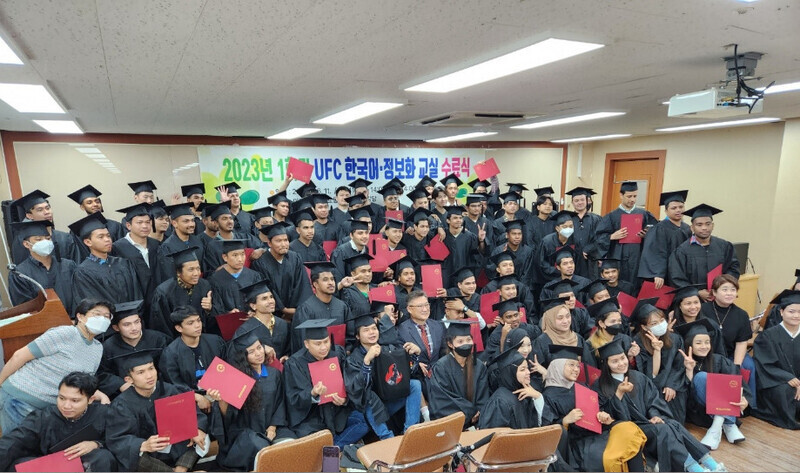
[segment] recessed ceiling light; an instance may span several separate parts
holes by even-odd
[[[543,41],[507,54],[405,89],[411,92],[428,92],[445,93],[500,78],[604,47],[600,44],[550,38]]]
[[[795,82],[791,83],[777,85],[774,85],[764,90],[765,95],[769,95],[771,94],[787,92],[796,91],[800,90],[800,82]]]
[[[2,38],[0,38],[0,64],[19,65],[23,65],[23,62],[11,48],[6,41]]]
[[[362,118],[386,111],[403,105],[402,103],[380,102],[365,102],[342,111],[314,121],[315,124],[324,124],[337,125],[346,124]]]
[[[21,113],[66,113],[44,86],[40,85],[26,84],[6,84],[0,84],[0,99]]]
[[[780,118],[766,117],[761,117],[759,118],[755,118],[729,121],[708,123],[692,125],[662,128],[655,129],[656,132],[671,132],[697,130],[713,128],[728,127],[749,125],[756,124],[780,121]]]
[[[551,140],[552,143],[566,143],[588,141],[606,140],[610,139],[623,138],[633,136],[630,134],[610,134],[606,135],[601,135],[585,137],[574,138],[554,140]]]
[[[75,122],[70,120],[33,120],[34,123],[51,133],[74,134],[83,134],[83,132]]]
[[[322,130],[322,128],[294,128],[287,130],[267,137],[268,139],[279,140],[289,140],[294,139],[311,134],[318,132]]]
[[[425,142],[432,143],[442,143],[449,142],[458,141],[487,136],[496,135],[498,132],[473,132],[469,133],[439,138],[425,140]]]
[[[82,148],[75,148],[75,150],[81,153],[89,155],[90,154],[102,154],[102,151],[95,147],[84,147]]]
[[[513,126],[509,127],[512,129],[532,129],[541,128],[585,121],[606,118],[624,115],[626,112],[597,112],[578,116],[568,117],[532,123]]]

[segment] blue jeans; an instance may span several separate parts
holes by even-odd
[[[369,432],[369,427],[363,414],[359,411],[353,410],[348,417],[345,428],[339,433],[334,436],[334,444],[343,450],[346,445],[354,444],[363,438]]]
[[[694,394],[695,400],[705,407],[706,403],[706,392],[707,372],[699,372],[693,375],[692,383],[694,388]],[[724,416],[724,424],[735,424],[736,418],[732,416]]]
[[[24,402],[10,396],[0,388],[0,427],[3,433],[9,433],[20,424],[28,414],[34,410],[34,407]]]
[[[404,428],[404,432],[410,427],[419,422],[422,393],[421,381],[413,379],[410,382],[410,394],[405,398],[389,401],[384,403],[389,416],[393,415],[398,412],[401,408],[405,407],[406,411]],[[368,407],[366,411],[366,417],[373,430],[380,439],[390,438],[394,436],[391,430],[389,430],[385,423],[377,424],[374,418],[371,407]]]

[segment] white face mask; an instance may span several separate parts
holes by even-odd
[[[574,231],[574,228],[572,228],[566,227],[568,228],[563,228],[559,231],[560,235],[566,238],[568,238],[573,235]]]
[[[652,334],[657,337],[660,337],[666,334],[668,328],[668,324],[666,320],[662,320],[662,321],[649,329]]]
[[[32,251],[37,254],[41,256],[48,256],[53,253],[54,247],[54,243],[50,240],[44,240],[36,242],[32,247]]]
[[[99,316],[89,317],[86,322],[86,327],[88,331],[94,335],[99,335],[105,333],[108,329],[110,325],[111,321],[110,319],[105,317]]]

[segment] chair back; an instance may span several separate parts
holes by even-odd
[[[298,439],[284,442],[261,449],[255,457],[255,472],[320,472],[322,468],[322,447],[333,445],[333,436],[329,430],[323,430]]]
[[[494,471],[545,471],[552,461],[562,434],[562,429],[560,425],[551,425],[543,427],[497,432],[487,446],[485,452],[480,460],[475,462],[479,468]]]
[[[431,460],[415,464],[407,468],[390,468],[394,471],[419,472],[434,471],[440,469],[451,461],[451,455],[447,452],[453,452],[457,449],[460,436],[465,420],[464,412],[457,412],[446,417],[429,422],[414,425],[407,430],[398,448],[393,464],[397,466],[413,463],[429,458]]]

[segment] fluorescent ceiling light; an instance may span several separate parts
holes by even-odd
[[[592,120],[613,117],[622,115],[626,112],[597,112],[578,116],[568,117],[544,121],[521,125],[511,126],[510,129],[533,129],[546,127]]]
[[[697,130],[704,129],[726,127],[740,126],[764,123],[771,122],[780,121],[780,118],[766,117],[762,117],[758,118],[754,118],[738,120],[690,125],[655,129],[656,132],[671,132]]]
[[[279,140],[287,140],[294,139],[311,134],[318,132],[322,130],[322,128],[294,128],[287,130],[267,137],[268,139]]]
[[[101,153],[84,153],[85,155],[91,159],[107,158],[106,157],[106,155]]]
[[[786,92],[796,91],[800,90],[800,82],[794,82],[792,83],[782,84],[778,85],[774,85],[768,88],[764,91],[765,95],[770,95],[770,94]],[[763,91],[763,89],[758,89]]]
[[[44,86],[40,85],[24,84],[9,84],[0,84],[0,99],[21,113],[66,113],[47,90]]]
[[[93,158],[94,161],[98,163],[109,163],[111,162],[107,159],[103,158]]]
[[[51,133],[74,134],[83,134],[83,132],[75,122],[70,120],[33,120],[36,124]]]
[[[100,166],[108,168],[112,168],[116,167],[113,163],[107,162],[109,163],[98,163]]]
[[[481,137],[495,135],[498,133],[496,132],[473,132],[469,133],[463,134],[446,137],[425,140],[425,142],[432,143],[442,143],[449,142],[458,141]]]
[[[405,89],[411,92],[428,92],[445,93],[503,77],[564,59],[604,47],[600,44],[550,38],[543,41],[504,55]]]
[[[551,140],[552,143],[568,143],[575,142],[592,141],[612,139],[629,137],[633,135],[630,134],[610,134],[606,135],[601,135],[586,137],[563,139],[555,140]]]
[[[402,103],[380,102],[365,102],[350,108],[312,122],[318,124],[326,124],[337,125],[346,124],[365,117],[398,107],[402,106]]]
[[[23,61],[17,56],[6,42],[0,37],[0,63],[4,64],[15,65],[23,65]]]
[[[102,154],[102,151],[97,148],[93,147],[86,147],[82,148],[75,148],[75,150],[81,153],[89,155],[90,154]]]

